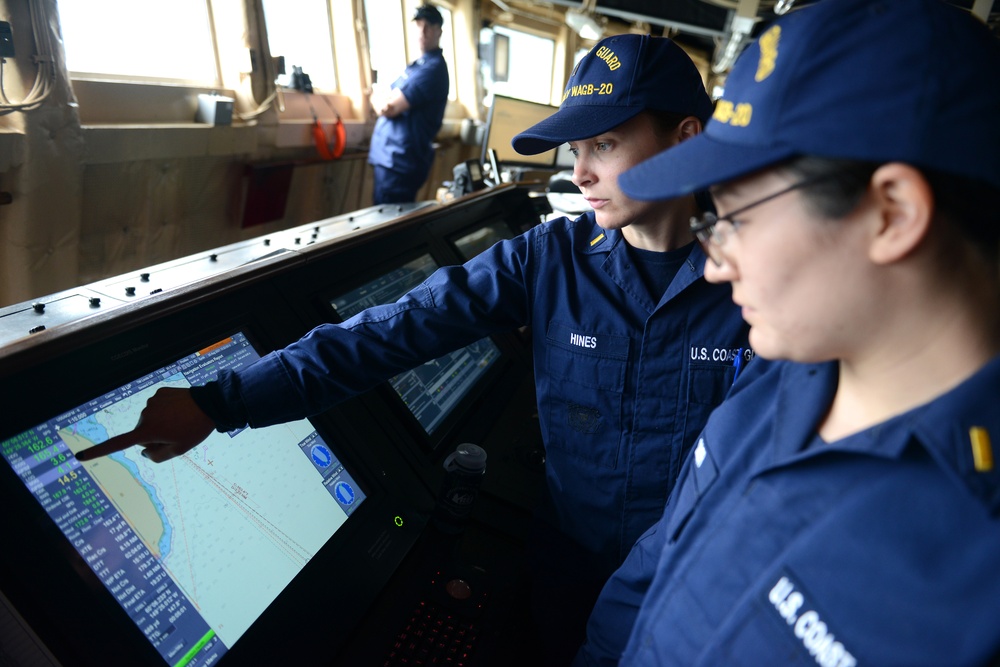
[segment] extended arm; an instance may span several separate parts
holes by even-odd
[[[168,401],[160,398],[163,389],[150,400],[137,427],[77,456],[84,461],[138,444],[145,445],[149,459],[164,461],[189,450],[209,436],[213,426],[226,431],[249,424],[256,427],[285,422],[315,414],[364,391],[405,370],[472,343],[492,333],[507,330],[529,323],[529,291],[526,279],[529,241],[523,237],[499,244],[462,266],[444,267],[397,302],[369,309],[341,324],[321,325],[287,348],[271,353],[241,373],[222,372],[217,381],[196,390],[197,404],[190,389],[171,390]]]

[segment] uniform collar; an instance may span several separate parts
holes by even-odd
[[[417,64],[423,63],[426,59],[436,57],[441,57],[443,53],[442,49],[440,47],[423,52],[419,58],[413,62]]]
[[[997,402],[1000,397],[1000,356],[997,356],[970,378],[954,389],[935,400],[924,409],[915,412],[912,417],[913,428],[917,437],[941,466],[951,471],[996,514],[1000,513],[1000,413],[997,409]],[[992,470],[976,470],[976,439],[992,461]]]
[[[677,273],[658,304],[652,301],[628,254],[627,244],[621,230],[605,230],[596,223],[594,214],[591,210],[583,216],[590,222],[592,230],[590,234],[582,237],[577,250],[586,255],[605,254],[607,258],[602,267],[616,284],[651,313],[677,295],[704,275],[706,257],[699,243],[692,244],[692,249],[685,263]]]
[[[661,304],[671,299],[696,281],[704,276],[705,263],[707,258],[700,243],[693,243],[692,248],[684,264],[677,273],[661,299]]]
[[[608,254],[620,243],[625,243],[620,230],[605,230],[597,225],[594,211],[588,211],[580,217],[588,222],[591,230],[589,234],[581,235],[577,250],[587,255]]]
[[[923,448],[937,464],[987,506],[994,515],[1000,513],[1000,414],[995,407],[1000,391],[1000,355],[960,385],[929,403],[867,430],[871,437],[849,439],[855,451],[860,446],[870,455],[893,459],[901,458],[908,447],[915,443]],[[776,444],[771,465],[778,465],[797,458],[817,455],[817,449],[803,453],[802,448],[815,436],[816,426],[831,403],[837,385],[838,367],[836,362],[821,364],[784,364],[779,392],[775,400],[774,440]],[[985,445],[994,461],[991,470],[976,470],[972,431],[975,427],[980,448]],[[831,443],[829,450],[838,449],[838,443]]]

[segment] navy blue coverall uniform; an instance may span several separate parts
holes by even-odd
[[[432,143],[441,126],[448,98],[449,88],[448,70],[440,48],[425,53],[418,59],[407,66],[404,72],[391,86],[404,94],[410,106],[408,110],[393,118],[381,116],[377,119],[371,139],[368,160],[375,170],[373,204],[414,202],[419,189],[427,179],[433,162],[434,150]]]
[[[551,523],[600,561],[601,583],[622,561],[634,542],[660,515],[685,455],[714,407],[722,400],[733,382],[735,351],[746,346],[747,328],[731,299],[729,286],[708,284],[702,276],[706,258],[698,243],[691,243],[687,258],[658,302],[651,297],[630,258],[629,249],[620,232],[600,229],[591,211],[575,220],[563,218],[544,223],[513,239],[500,242],[462,265],[442,268],[394,304],[373,307],[339,324],[322,325],[291,346],[268,355],[238,375],[223,372],[214,388],[222,400],[211,401],[229,414],[209,414],[221,426],[265,426],[317,413],[395,375],[493,333],[531,325],[540,424],[546,451],[546,477],[551,499]]]
[[[1000,573],[1000,471],[975,465],[975,440],[1000,435],[1000,356],[962,384],[931,402],[839,441],[823,443],[815,431],[833,399],[838,377],[836,362],[812,365],[755,360],[710,420],[685,465],[662,519],[644,535],[601,594],[588,626],[588,645],[578,657],[577,664],[619,664],[636,665],[732,666],[787,665],[846,667],[857,665],[984,665],[1000,652]]]

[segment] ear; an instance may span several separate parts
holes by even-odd
[[[869,259],[878,264],[888,264],[904,258],[917,249],[927,236],[933,217],[934,203],[933,192],[923,175],[918,169],[902,163],[888,163],[878,168],[872,176],[870,183],[870,193],[877,211],[876,228],[869,249]]]
[[[701,133],[703,128],[701,121],[697,118],[693,116],[688,116],[681,121],[677,128],[677,142],[679,143],[691,138]]]

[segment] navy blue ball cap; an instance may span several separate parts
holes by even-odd
[[[691,58],[676,44],[668,39],[644,35],[624,34],[605,38],[581,59],[569,80],[559,111],[514,137],[511,144],[518,153],[528,155],[538,154],[557,147],[563,143],[594,137],[617,127],[647,109],[689,114],[706,121],[712,112],[712,103],[705,90],[702,78]]]
[[[645,161],[618,177],[624,194],[638,200],[670,199],[723,183],[798,155],[880,162],[897,161],[923,168],[970,177],[1000,187],[1000,43],[981,22],[964,10],[939,0],[824,0],[790,13],[768,28],[739,58],[726,82],[725,91],[703,133]]]
[[[423,20],[427,23],[439,26],[443,26],[443,17],[437,7],[429,4],[426,4],[421,6],[416,10],[412,19],[414,21]]]

